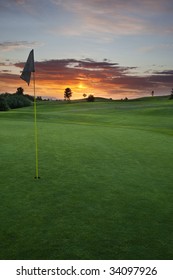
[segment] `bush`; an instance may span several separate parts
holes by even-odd
[[[94,102],[95,101],[95,97],[93,95],[89,95],[87,98],[87,101],[90,102]]]
[[[173,88],[171,91],[171,95],[170,95],[169,99],[173,99]]]
[[[12,94],[4,93],[6,94],[1,94],[0,96],[1,104],[0,108],[1,112],[2,110],[4,111],[10,109],[20,108],[23,107],[30,106],[32,103],[26,96],[17,94]]]
[[[9,110],[9,107],[6,100],[3,96],[0,96],[0,111],[5,111]]]
[[[27,94],[23,95],[28,98],[30,101],[34,102],[34,96],[32,96]]]

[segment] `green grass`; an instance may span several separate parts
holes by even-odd
[[[85,102],[65,104],[60,102],[43,102],[38,104],[39,160],[40,180],[35,180],[35,164],[33,111],[32,107],[4,112],[0,112],[0,123],[1,127],[0,140],[1,163],[0,168],[1,187],[0,206],[0,259],[173,259],[173,251],[172,235],[173,229],[173,194],[173,101],[161,98],[151,98],[126,102],[105,101],[90,103]]]

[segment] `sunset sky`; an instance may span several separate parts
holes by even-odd
[[[116,99],[127,97],[132,98],[146,96],[150,96],[152,89],[158,95],[170,94],[173,84],[173,0],[167,0],[52,0],[0,0],[0,93],[7,92],[14,93],[17,87],[23,87],[26,94],[33,94],[33,85],[28,86],[24,81],[20,79],[20,74],[31,49],[34,49],[36,74],[36,95],[63,99],[65,87],[71,87],[73,94],[73,99],[82,98],[84,93]]]

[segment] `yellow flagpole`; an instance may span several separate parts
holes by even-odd
[[[36,98],[35,83],[35,72],[33,72],[33,76],[34,90],[34,124],[35,140],[35,179],[40,179],[39,174],[39,170],[38,155],[38,136],[37,121],[37,109]]]

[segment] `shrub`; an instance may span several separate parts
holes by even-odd
[[[0,111],[5,111],[9,110],[9,107],[5,98],[6,97],[0,96]]]
[[[30,106],[32,103],[26,96],[17,94],[12,94],[4,93],[6,94],[2,94],[0,95],[1,105],[1,110],[0,108],[1,112],[2,110],[4,111],[10,109],[20,108],[23,107]]]
[[[87,101],[90,102],[94,102],[95,101],[95,97],[93,95],[89,95],[87,98]]]

